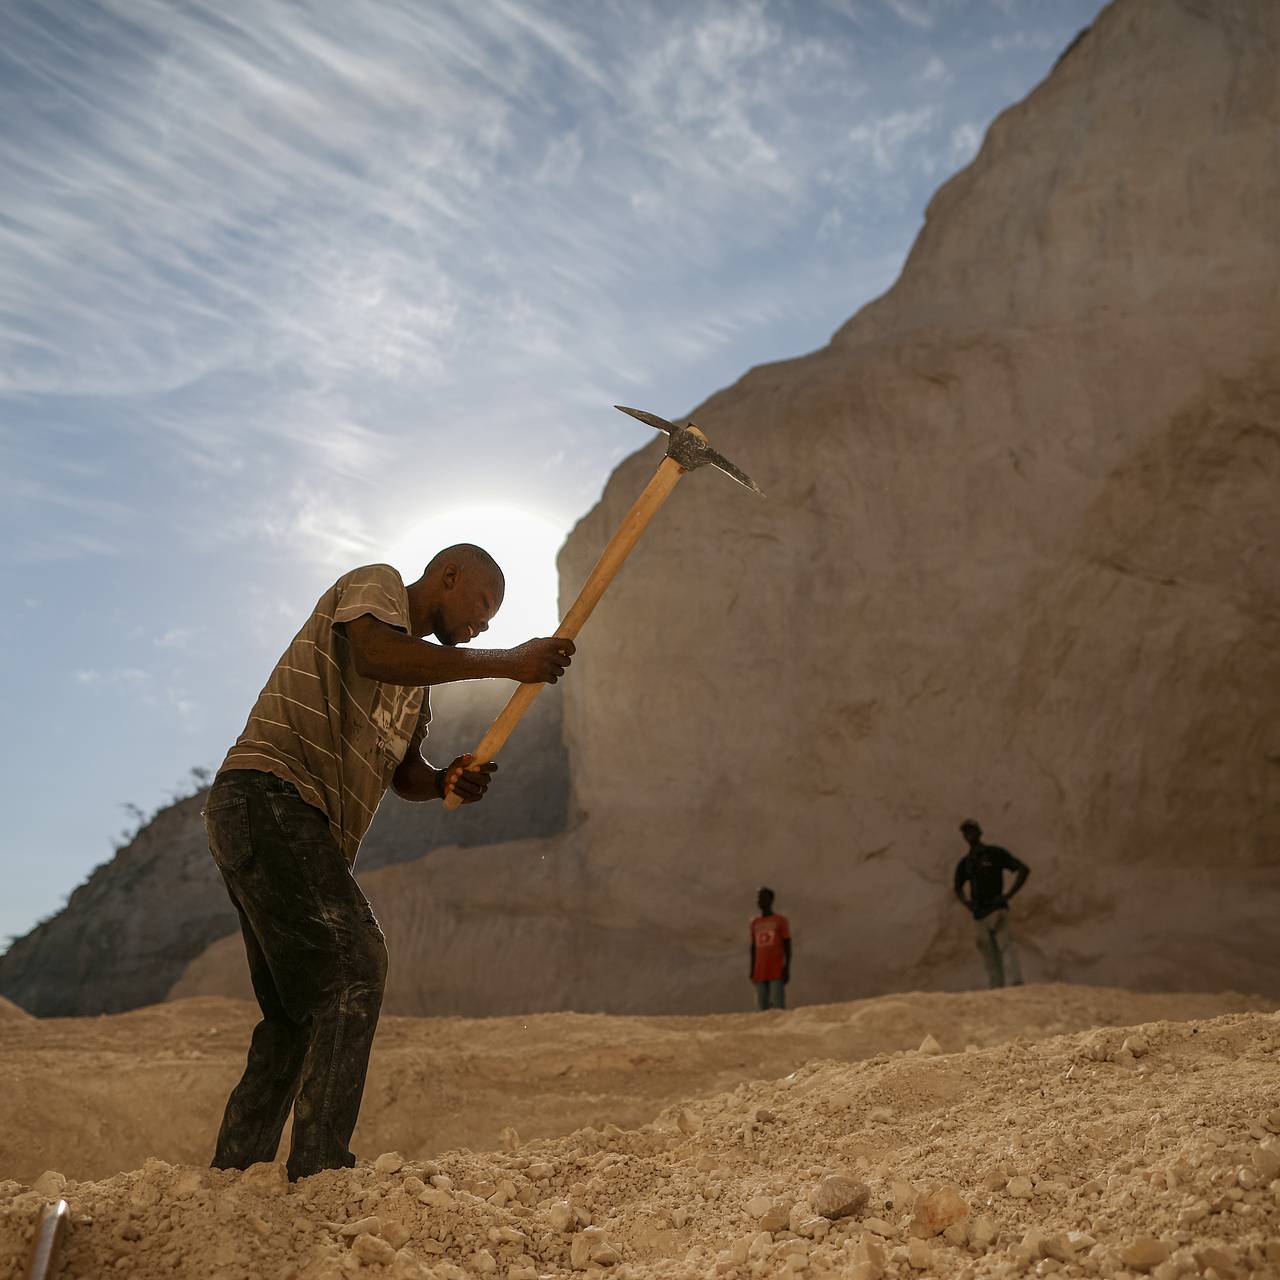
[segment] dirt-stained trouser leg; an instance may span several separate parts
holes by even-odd
[[[219,777],[205,810],[212,851],[241,915],[263,1019],[255,1031],[244,1075],[229,1099],[214,1161],[219,1167],[241,1167],[273,1156],[290,1102],[294,1107],[292,1150],[287,1164],[291,1179],[355,1163],[348,1144],[357,1119],[386,976],[387,958],[384,937],[330,830],[325,814],[302,801],[290,785],[267,774],[235,770]]]

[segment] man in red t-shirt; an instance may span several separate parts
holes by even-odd
[[[750,928],[751,944],[751,979],[756,989],[759,1009],[785,1008],[785,987],[788,982],[791,956],[791,937],[787,918],[773,911],[774,892],[763,886],[758,893],[757,901],[760,914],[752,920]]]

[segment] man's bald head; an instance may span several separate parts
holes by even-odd
[[[494,558],[485,550],[477,545],[469,543],[457,543],[438,552],[426,566],[425,575],[429,577],[438,574],[451,565],[468,575],[486,576],[489,582],[500,590],[505,590],[505,576]]]
[[[428,563],[421,579],[409,589],[411,606],[420,622],[415,624],[418,635],[433,633],[442,643],[450,646],[465,643],[485,631],[501,604],[505,593],[505,578],[500,567],[489,553],[475,544],[459,543],[443,549]]]

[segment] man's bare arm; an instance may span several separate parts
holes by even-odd
[[[442,771],[437,769],[424,759],[421,750],[424,735],[420,727],[414,734],[403,758],[393,774],[391,785],[393,791],[404,800],[418,802],[441,798],[443,793]]]
[[[493,762],[472,768],[470,755],[457,758],[447,768],[437,769],[421,755],[423,735],[419,730],[414,735],[404,756],[392,777],[392,789],[401,798],[415,803],[443,798],[450,786],[458,791],[464,803],[473,803],[483,798],[497,765]]]
[[[343,624],[357,673],[387,684],[418,686],[434,685],[469,679],[505,678],[527,683],[555,683],[568,665],[575,646],[571,640],[555,638],[536,638],[512,649],[473,649],[440,645],[410,636],[368,614]]]

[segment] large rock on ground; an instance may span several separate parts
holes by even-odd
[[[575,825],[556,839],[438,854],[376,873],[369,885],[393,944],[390,1008],[411,1012],[541,1009],[704,1010],[744,1004],[746,929],[757,883],[771,883],[797,934],[792,1000],[832,1000],[903,987],[971,985],[981,980],[967,919],[950,894],[960,817],[972,814],[1034,868],[1014,915],[1028,976],[1163,987],[1280,990],[1274,851],[1280,838],[1280,486],[1280,7],[1266,0],[1122,0],[1108,7],[1038,89],[992,124],[978,158],[937,193],[899,282],[813,355],[757,369],[695,410],[697,423],[769,491],[763,503],[711,473],[690,477],[676,493],[595,615],[565,688]],[[561,555],[562,589],[573,591],[661,455],[658,443],[624,462]],[[207,990],[237,983],[234,947],[202,960]]]

